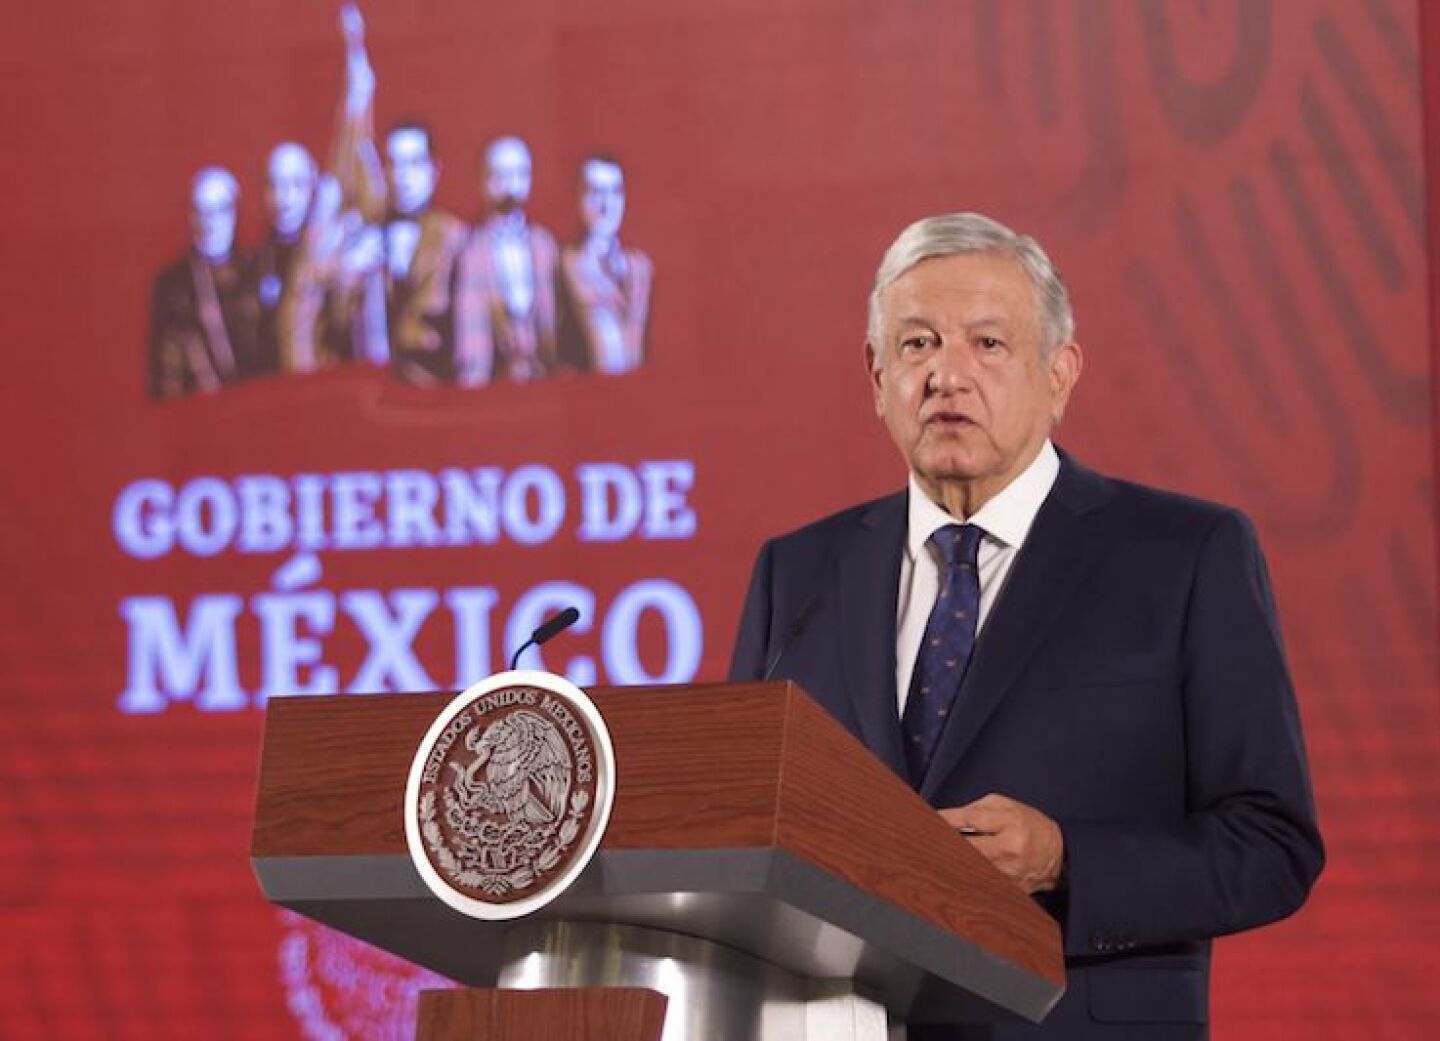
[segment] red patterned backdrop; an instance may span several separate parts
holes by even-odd
[[[1059,441],[1100,470],[1238,504],[1256,519],[1271,561],[1307,731],[1330,862],[1309,906],[1292,921],[1217,945],[1215,1019],[1218,1038],[1426,1038],[1440,1025],[1440,899],[1434,405],[1424,97],[1440,89],[1421,42],[1440,42],[1436,19],[1407,0],[1120,2],[661,0],[375,0],[366,9],[379,124],[420,113],[434,128],[441,205],[469,220],[479,213],[477,153],[497,133],[522,134],[535,156],[531,215],[565,240],[575,231],[575,163],[596,148],[622,159],[629,199],[622,236],[654,261],[647,362],[635,373],[421,388],[359,363],[156,403],[145,392],[151,279],[186,246],[189,181],[199,166],[222,163],[240,180],[240,243],[260,241],[265,155],[284,138],[325,156],[344,72],[331,3],[86,2],[7,9],[0,48],[8,158],[0,171],[0,253],[11,376],[1,383],[0,620],[0,923],[0,1037],[233,1038],[404,1036],[412,972],[265,905],[246,864],[264,668],[311,679],[332,668],[341,688],[366,674],[375,639],[358,604],[389,612],[432,603],[376,685],[400,685],[408,661],[441,688],[502,653],[546,582],[592,595],[593,625],[558,642],[549,664],[611,682],[637,673],[720,678],[752,554],[764,536],[899,484],[904,476],[869,408],[860,357],[865,295],[878,256],[899,226],[926,212],[978,208],[1039,236],[1071,283],[1088,368]],[[179,491],[206,477],[233,491],[240,476],[469,471],[553,475],[569,510],[546,538],[348,549],[174,549],[137,557],[117,532],[117,504],[145,478]],[[678,464],[668,532],[598,541],[582,535],[580,466]],[[197,643],[167,652],[134,621],[143,612]],[[677,652],[688,602],[700,623],[699,660]],[[318,601],[334,618],[297,636],[293,613]],[[132,714],[122,694],[152,680],[159,699]],[[670,616],[642,596],[663,586],[680,606]],[[236,671],[230,697],[215,686],[228,661]],[[289,610],[286,644],[267,627]]]

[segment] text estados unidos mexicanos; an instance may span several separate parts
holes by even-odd
[[[183,606],[167,595],[140,595],[122,599],[119,611],[128,628],[127,684],[118,701],[123,713],[155,713],[183,700],[203,711],[235,711],[283,694],[430,690],[448,681],[461,688],[496,671],[546,617],[572,603],[582,611],[574,633],[598,632],[597,655],[575,654],[564,665],[548,665],[532,650],[524,664],[559,672],[577,684],[683,683],[695,677],[703,648],[703,622],[693,598],[680,584],[662,577],[641,577],[601,604],[593,590],[572,581],[542,581],[503,606],[495,586],[332,590],[315,587],[324,570],[318,552],[546,542],[563,530],[575,499],[575,537],[587,542],[693,538],[698,522],[687,498],[695,480],[692,461],[670,460],[636,464],[590,463],[576,467],[573,496],[558,472],[537,464],[506,472],[495,468],[339,472],[331,474],[200,476],[177,485],[155,478],[138,479],[120,490],[111,520],[118,545],[130,556],[149,561],[177,551],[203,558],[226,552],[291,554],[270,577],[270,589],[253,594],[200,593]],[[443,678],[413,650],[416,637],[431,618],[453,635],[453,668]],[[362,636],[367,653],[353,670],[326,660],[326,641],[342,623]],[[642,661],[637,640],[641,621],[656,616],[666,633],[663,663]],[[258,661],[258,684],[252,694],[242,687],[240,661]],[[492,630],[501,626],[502,661],[492,662]],[[256,634],[258,654],[240,646],[250,631]]]

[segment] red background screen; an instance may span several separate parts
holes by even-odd
[[[547,650],[547,665],[591,681],[722,679],[752,557],[764,537],[902,484],[905,470],[872,410],[861,362],[866,296],[879,256],[899,228],[925,213],[977,209],[1041,239],[1070,283],[1087,368],[1057,441],[1095,469],[1241,506],[1257,523],[1269,558],[1299,693],[1330,862],[1308,906],[1292,921],[1217,944],[1213,1007],[1217,1038],[1422,1038],[1439,1025],[1440,723],[1436,693],[1435,475],[1421,29],[1417,4],[1398,0],[1196,3],[793,0],[435,0],[370,3],[365,10],[378,127],[417,114],[429,122],[441,168],[436,203],[470,222],[480,213],[478,155],[497,134],[522,135],[535,158],[529,216],[566,242],[576,234],[576,164],[597,149],[623,162],[628,201],[621,236],[655,264],[645,365],[621,377],[566,373],[536,382],[418,388],[361,363],[157,403],[146,392],[151,280],[185,249],[191,176],[205,164],[225,165],[240,181],[240,245],[262,238],[265,156],[283,139],[326,157],[344,71],[333,5],[266,0],[240,5],[85,2],[7,9],[0,47],[6,156],[0,164],[0,236],[8,375],[0,384],[0,699],[0,1036],[7,1038],[408,1037],[409,991],[428,977],[266,905],[246,860],[266,669],[321,684],[452,688],[501,663],[533,614],[578,594],[588,618]],[[430,546],[383,535],[376,546],[249,549],[217,536],[135,555],[115,527],[126,492],[147,479],[190,496],[200,534],[222,529],[214,504],[245,478],[382,474],[489,470],[517,485],[519,528]],[[611,539],[586,536],[584,471],[602,464],[655,514]],[[371,662],[375,639],[408,609],[413,623],[394,656]],[[554,530],[543,530],[543,485],[562,496]]]

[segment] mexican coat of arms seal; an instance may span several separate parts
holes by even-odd
[[[603,720],[593,703],[578,687],[551,673],[522,670],[500,673],[472,686],[453,700],[432,723],[413,760],[405,795],[405,833],[412,860],[429,889],[453,908],[473,917],[491,920],[514,919],[533,912],[559,896],[583,870],[597,848],[609,818],[615,783],[613,746]]]

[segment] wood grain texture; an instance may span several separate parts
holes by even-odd
[[[610,727],[617,759],[617,799],[604,845],[606,849],[695,848],[773,844],[784,703],[774,685],[715,685],[680,688],[598,688],[590,693]],[[337,855],[406,852],[401,807],[410,764],[428,726],[453,696],[445,694],[375,695],[363,698],[301,697],[271,699],[268,707],[251,856]]]
[[[464,989],[421,992],[418,1012],[417,1041],[615,1041],[660,1041],[668,999],[659,992],[637,988],[587,988],[530,990]]]
[[[251,856],[404,853],[406,848],[401,810],[409,766],[428,726],[454,695],[441,693],[358,697],[304,696],[273,698],[268,700]]]
[[[948,932],[962,933],[981,946],[1063,986],[1065,977],[1058,925],[1016,885],[998,872],[906,785],[796,687],[787,693],[781,790],[777,821],[777,844],[890,903],[905,907]]]
[[[608,850],[782,848],[845,881],[1057,984],[1064,981],[1058,926],[1032,900],[990,866],[929,807],[799,688],[785,682],[657,688],[601,688],[590,692],[610,728],[618,760],[616,805],[602,848]],[[255,857],[406,854],[401,807],[410,763],[427,727],[452,696],[427,694],[356,698],[302,697],[271,700],[269,707],[251,851]]]

